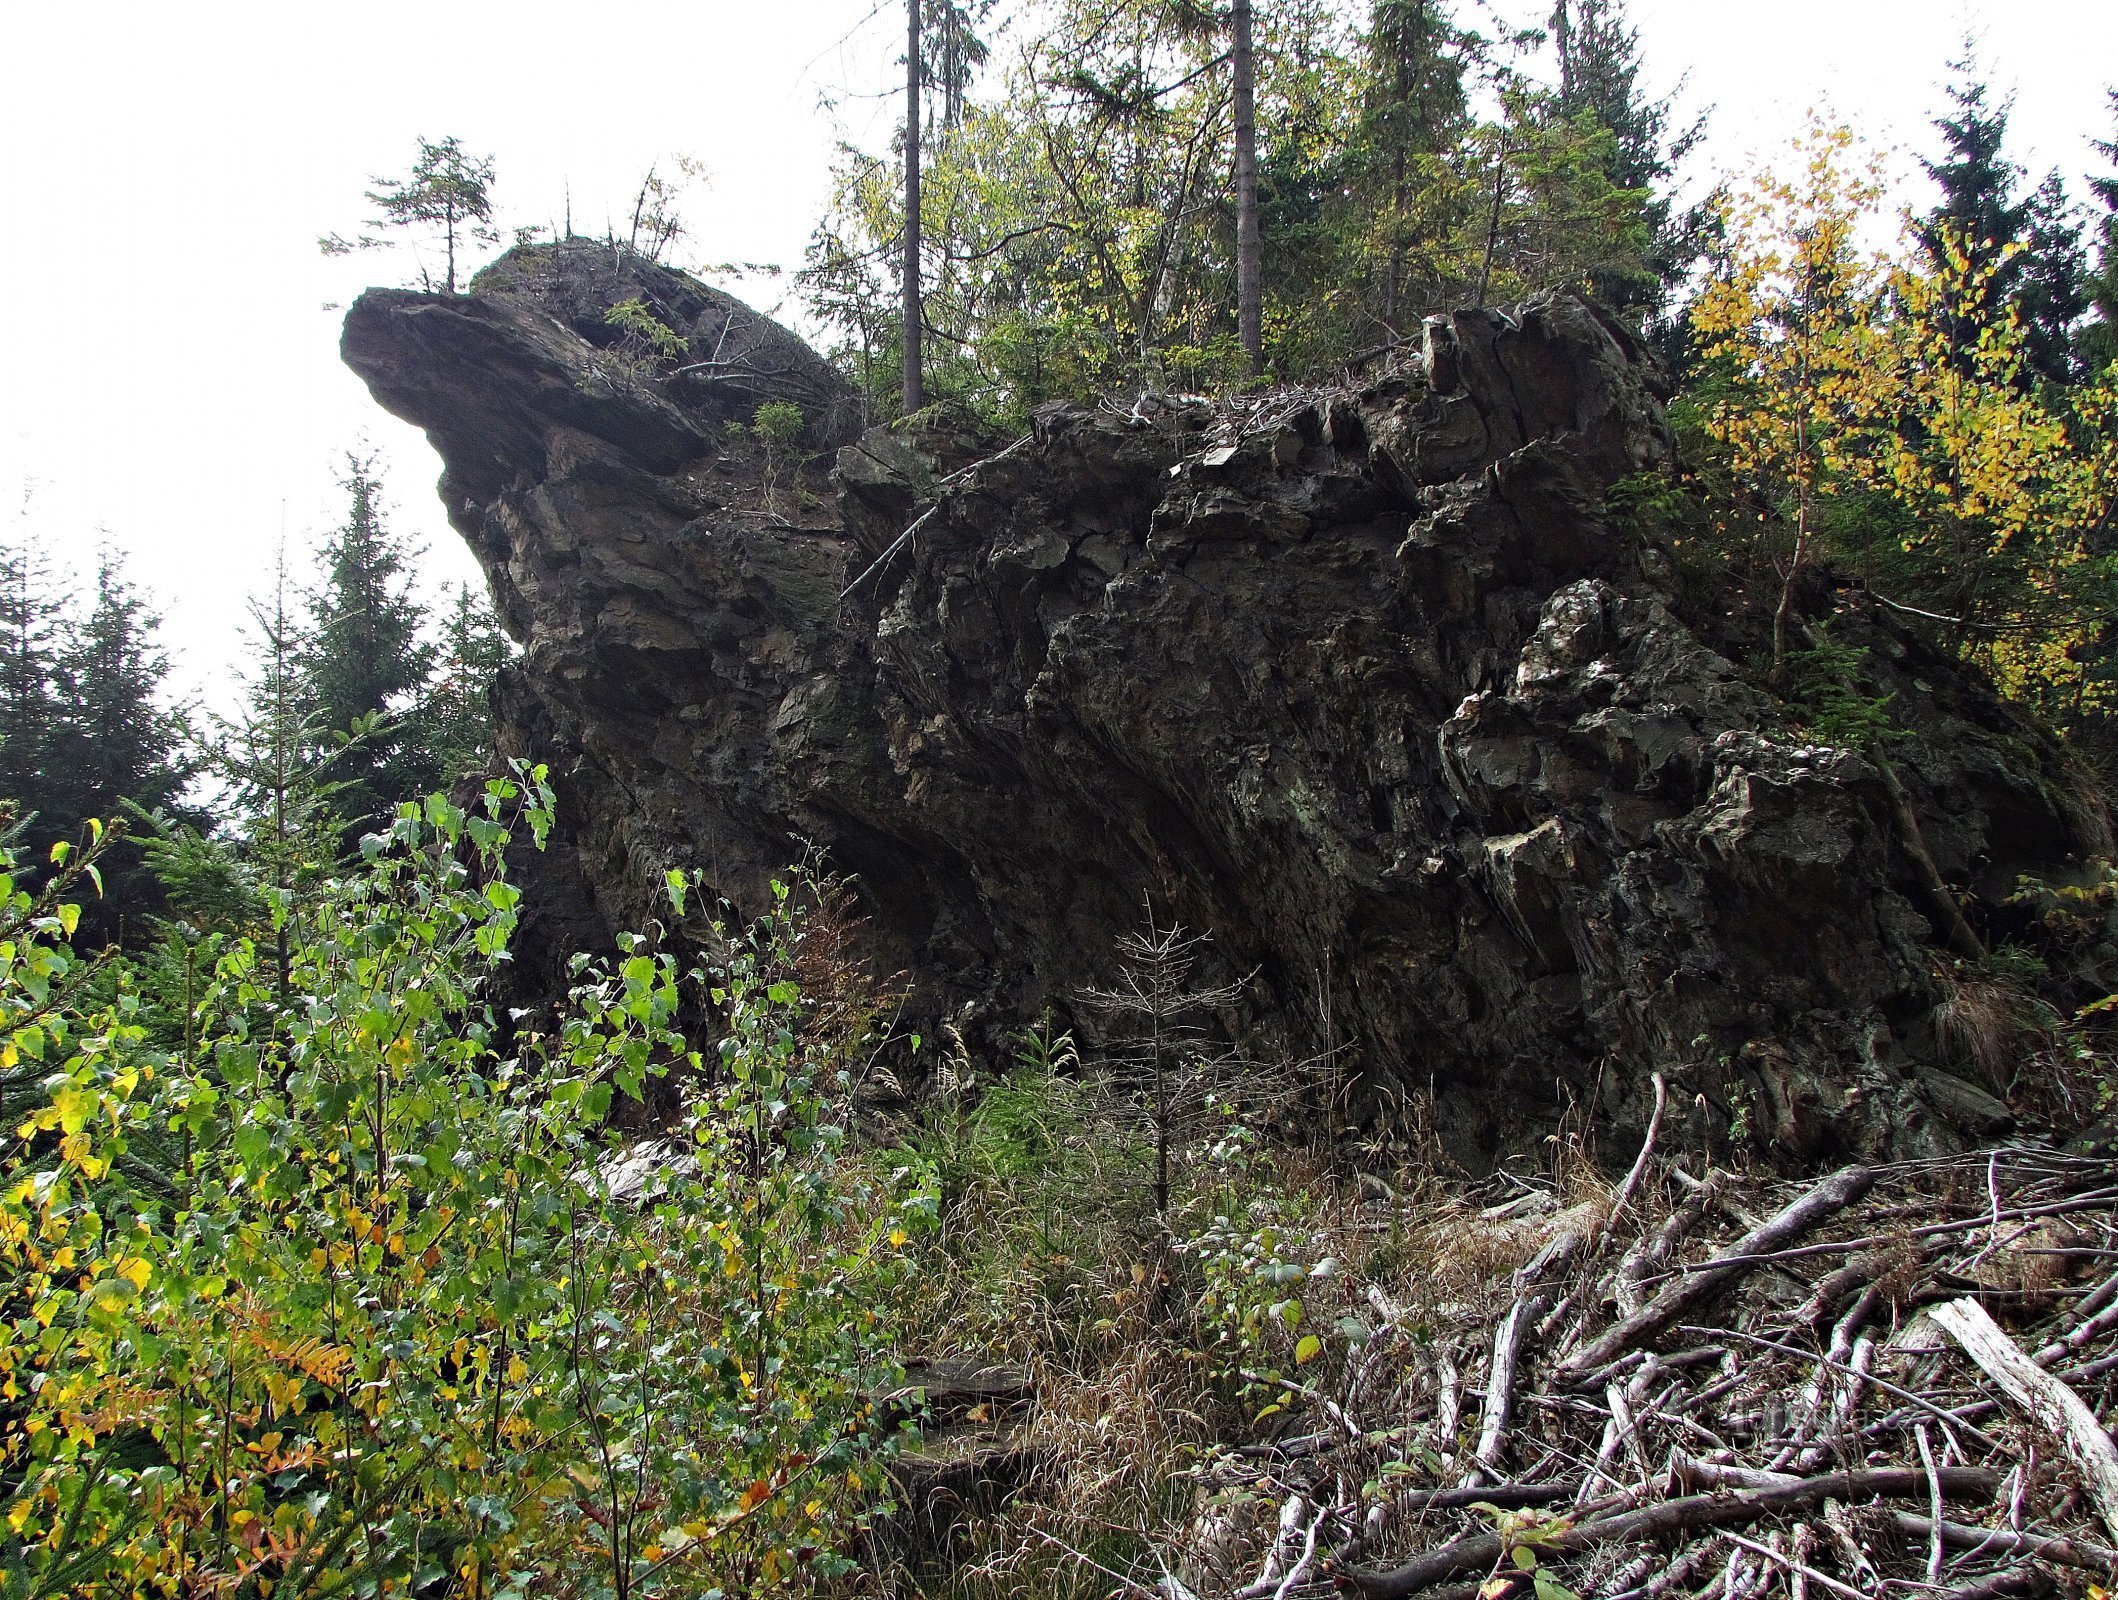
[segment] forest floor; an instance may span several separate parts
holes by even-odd
[[[943,1140],[951,1198],[927,1263],[925,1349],[1002,1378],[899,1470],[909,1501],[875,1587],[898,1596],[1149,1596],[1156,1600],[1294,1600],[1336,1592],[1371,1600],[1823,1596],[2104,1594],[2118,1576],[2118,1452],[2107,1429],[2118,1394],[2118,1163],[2030,1142],[1789,1182],[1647,1147],[1610,1176],[1559,1144],[1546,1172],[1450,1181],[1413,1162],[1388,1183],[1232,1137],[1204,1150],[1163,1217],[1127,1196],[1140,1153],[1088,1135],[1081,1092],[1018,1075]]]

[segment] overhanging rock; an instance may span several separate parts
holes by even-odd
[[[1948,960],[1916,856],[1922,849],[1988,936],[2008,929],[2021,874],[2066,877],[2111,847],[2103,818],[2055,743],[1851,595],[1835,620],[1908,733],[1889,753],[1920,827],[1916,847],[1873,760],[1802,739],[1746,667],[1758,619],[1690,591],[1664,551],[1613,530],[1605,490],[1669,458],[1654,365],[1625,330],[1572,297],[1433,320],[1421,351],[1366,383],[1220,405],[1181,401],[1046,410],[1020,441],[857,434],[852,392],[792,334],[684,276],[579,241],[512,252],[460,297],[371,291],[348,314],[343,353],[386,407],[424,428],[447,463],[442,493],[526,652],[500,691],[507,744],[556,763],[569,849],[530,887],[554,951],[591,925],[641,922],[669,866],[699,866],[738,907],[759,908],[769,875],[813,844],[860,883],[876,963],[911,975],[924,1011],[991,1038],[1111,975],[1113,938],[1138,924],[1142,900],[1210,935],[1227,973],[1257,973],[1236,1030],[1285,1061],[1330,1059],[1348,1120],[1428,1104],[1442,1145],[1468,1163],[1554,1125],[1566,1108],[1626,1128],[1644,1121],[1650,1072],[1668,1074],[1690,1139],[1754,1138],[1793,1162],[1942,1146],[1976,1131],[1932,1075],[1958,1073],[1933,1025]],[[744,427],[764,400],[801,406],[807,467],[766,450]],[[681,354],[629,351],[608,308],[637,299],[684,341]],[[822,462],[843,445],[837,504],[823,499]]]

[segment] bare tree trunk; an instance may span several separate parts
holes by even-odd
[[[904,146],[904,252],[902,269],[903,325],[902,410],[909,414],[924,406],[922,353],[921,216],[921,0],[907,0],[906,115]]]
[[[1413,31],[1396,39],[1394,70],[1397,114],[1391,137],[1391,207],[1390,238],[1383,317],[1393,336],[1397,333],[1406,254],[1405,221],[1409,207],[1409,178],[1406,148],[1415,83],[1413,65],[1415,48],[1423,51],[1426,35],[1426,12],[1423,0],[1413,17]]]
[[[1485,306],[1496,249],[1506,187],[1508,146],[1507,137],[1503,131],[1495,159],[1492,195],[1487,232],[1474,304],[1478,309]]]
[[[1796,421],[1797,475],[1796,514],[1796,539],[1783,579],[1773,618],[1771,680],[1775,689],[1784,691],[1787,686],[1789,645],[1797,587],[1809,561],[1812,543],[1807,430],[1806,419],[1798,417]]]
[[[1263,371],[1262,334],[1261,234],[1258,216],[1252,0],[1233,0],[1231,11],[1232,33],[1234,167],[1237,207],[1237,267],[1239,336],[1253,373]]]
[[[1561,74],[1561,109],[1570,115],[1576,108],[1576,84],[1572,23],[1568,0],[1558,0],[1551,19]]]
[[[963,80],[963,30],[966,24],[960,7],[951,0],[943,8],[944,37],[942,42],[943,102],[943,129],[952,132],[960,125],[964,107]]]

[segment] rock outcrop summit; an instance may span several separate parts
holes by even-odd
[[[1419,1109],[1444,1148],[1472,1165],[1574,1116],[1637,1129],[1659,1071],[1687,1140],[1752,1142],[1790,1163],[1949,1146],[2003,1127],[2008,1108],[1937,1026],[1963,940],[2007,936],[2023,876],[2071,883],[2112,845],[2101,808],[2057,744],[1851,589],[1807,595],[1902,730],[1886,760],[1804,736],[1758,671],[1759,618],[1612,510],[1612,488],[1669,464],[1656,365],[1624,327],[1571,296],[1429,319],[1422,340],[1367,379],[1216,404],[1182,397],[1042,410],[1021,438],[978,444],[935,430],[862,433],[854,391],[796,336],[718,291],[592,242],[514,250],[459,296],[371,290],[348,313],[343,356],[385,407],[424,429],[446,464],[440,492],[525,652],[497,690],[505,748],[551,761],[563,797],[565,839],[528,886],[553,948],[650,917],[666,869],[697,865],[737,907],[758,909],[770,874],[812,847],[858,882],[874,962],[915,982],[915,1009],[988,1040],[1112,977],[1114,940],[1153,910],[1206,933],[1225,973],[1249,976],[1247,1009],[1224,1020],[1258,1052],[1319,1064],[1316,1105],[1349,1122]],[[753,418],[767,400],[800,407],[801,438],[763,444]]]

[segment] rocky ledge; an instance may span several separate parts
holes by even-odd
[[[1655,365],[1624,328],[1572,297],[1430,319],[1421,343],[1366,380],[1216,404],[1180,398],[1042,411],[1022,438],[981,442],[933,430],[860,433],[851,389],[792,333],[683,275],[580,241],[513,251],[459,297],[373,290],[347,316],[343,355],[387,408],[425,429],[447,466],[440,491],[525,652],[498,690],[506,747],[553,762],[566,835],[530,886],[548,952],[649,916],[665,870],[695,864],[738,907],[760,907],[770,874],[811,847],[858,881],[874,963],[914,980],[916,1012],[987,1040],[1111,977],[1113,940],[1153,910],[1202,931],[1248,998],[1222,1022],[1261,1056],[1329,1064],[1316,1093],[1349,1123],[1407,1118],[1473,1166],[1574,1116],[1637,1129],[1660,1072],[1687,1139],[1751,1144],[1790,1164],[1945,1147],[2005,1126],[2004,1092],[1941,1026],[1970,943],[2024,935],[2023,877],[2076,885],[2112,846],[2102,807],[2056,743],[1850,588],[1806,595],[1898,726],[1886,761],[1804,737],[1757,672],[1762,620],[1728,589],[1610,513],[1611,486],[1668,465]],[[801,407],[801,438],[767,447],[748,424],[770,399]],[[2080,970],[2114,953],[2096,928],[2063,955]]]

